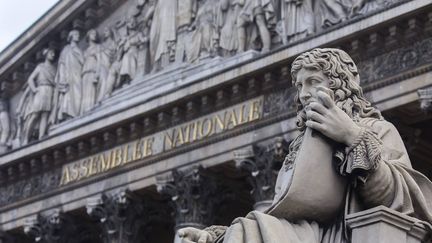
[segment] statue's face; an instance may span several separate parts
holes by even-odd
[[[310,69],[302,68],[297,74],[295,86],[297,88],[300,101],[303,107],[306,107],[310,102],[314,101],[318,101],[317,93],[319,89],[317,88],[320,87],[329,88],[330,84],[330,81],[324,73],[320,70],[314,70]]]
[[[55,58],[55,52],[53,50],[49,50],[47,53],[46,57],[49,61],[53,61]]]
[[[74,31],[73,33],[72,31],[71,37],[71,41],[74,42],[78,42],[80,39],[80,35],[78,31]]]
[[[96,41],[97,37],[97,35],[96,31],[93,30],[88,33],[88,37],[90,41]]]
[[[104,31],[104,37],[107,39],[111,37],[111,33],[109,29],[110,28],[105,28]]]

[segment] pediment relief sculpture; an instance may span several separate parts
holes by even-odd
[[[96,28],[88,31],[83,41],[79,30],[71,30],[67,37],[67,44],[61,48],[58,60],[50,60],[38,65],[28,80],[19,104],[11,109],[17,110],[17,135],[22,144],[26,144],[33,139],[39,139],[47,134],[48,127],[89,113],[117,90],[122,88],[147,75],[162,71],[168,66],[184,62],[194,64],[209,58],[218,56],[227,58],[248,50],[267,52],[273,47],[292,43],[311,35],[324,28],[340,23],[345,20],[397,3],[399,0],[345,0],[341,1],[329,0],[320,1],[304,0],[282,0],[278,1],[264,0],[137,0],[132,3],[125,16],[100,30]],[[50,49],[49,54],[53,56],[54,52]]]

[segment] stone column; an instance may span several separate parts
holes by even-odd
[[[346,219],[347,221],[347,225],[351,231],[351,242],[354,243],[417,243],[425,242],[428,236],[429,229],[419,220],[405,215],[390,209],[384,206],[379,206],[374,208],[364,211],[348,215]]]
[[[148,227],[146,227],[150,221],[150,213],[144,202],[131,192],[127,190],[123,190],[119,192],[111,195],[104,194],[99,197],[88,199],[87,206],[87,213],[92,217],[98,220],[103,231],[103,238],[105,243],[124,243],[141,242],[146,235]]]
[[[252,187],[251,193],[255,201],[254,210],[263,211],[271,205],[274,195],[274,188],[279,170],[288,152],[288,143],[281,137],[277,137],[270,146],[266,147],[255,145],[249,148],[234,151],[234,159],[236,163],[236,167],[248,172],[249,174],[248,180]]]
[[[84,222],[74,220],[73,218],[65,214],[58,210],[56,210],[49,214],[45,215],[39,214],[33,217],[26,220],[24,227],[24,233],[29,237],[35,242],[58,243],[68,242],[72,243],[76,242],[78,243],[84,240],[97,240],[98,235],[94,230],[93,232],[89,226]]]
[[[424,89],[419,89],[417,92],[419,96],[420,103],[420,107],[424,112],[428,112],[432,111],[432,88],[428,88]]]
[[[194,166],[185,170],[175,170],[163,176],[159,176],[157,179],[157,189],[159,193],[170,196],[175,216],[175,232],[182,228],[191,227],[202,229],[212,224],[214,217],[214,213],[213,211],[218,201],[218,195],[216,195],[216,184],[213,179],[205,175],[202,167],[198,166]],[[176,234],[175,242],[180,242]]]

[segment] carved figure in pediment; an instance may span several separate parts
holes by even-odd
[[[42,51],[45,58],[45,61],[37,65],[36,67],[29,77],[27,82],[28,88],[24,93],[22,100],[20,103],[18,112],[20,121],[18,125],[23,126],[18,130],[22,131],[21,144],[24,145],[28,143],[37,130],[38,138],[40,139],[47,134],[49,116],[53,108],[53,100],[55,81],[54,81],[57,70],[56,66],[54,65],[55,53],[53,49],[46,49]]]
[[[195,22],[198,10],[198,0],[178,0],[177,15],[176,23],[177,33],[177,37],[175,58],[175,62],[180,63],[186,61],[188,52],[192,51],[189,49],[197,49],[197,47],[192,47],[191,44],[193,32],[196,27]]]
[[[239,45],[238,41],[236,23],[238,17],[240,13],[241,8],[242,0],[220,0],[219,5],[217,9],[217,13],[216,20],[220,33],[219,45],[222,50],[224,55],[232,55],[236,53],[238,49]]]
[[[57,72],[55,79],[56,86],[54,100],[55,110],[54,108],[50,121],[56,123],[72,118],[76,117],[80,114],[80,110],[82,98],[82,69],[84,62],[84,55],[78,44],[80,40],[80,34],[78,30],[71,30],[67,39],[69,43],[64,47],[59,56]]]
[[[237,30],[239,47],[238,52],[244,52],[248,48],[248,43],[253,44],[259,36],[261,43],[261,51],[266,52],[270,50],[271,46],[271,35],[270,31],[276,24],[276,16],[274,6],[272,0],[242,0],[240,4],[242,8],[236,21]],[[248,26],[250,30],[247,31]]]
[[[0,154],[6,152],[9,146],[8,142],[11,136],[11,123],[8,106],[8,103],[6,99],[2,98],[1,100],[0,98]]]
[[[153,65],[153,71],[157,71],[168,64],[174,60],[175,56],[175,46],[177,38],[177,27],[176,23],[177,11],[177,0],[158,0],[155,6],[150,31],[150,38],[149,40],[151,61]]]
[[[117,56],[117,43],[115,39],[114,31],[108,27],[105,28],[103,33],[102,50],[104,56],[108,57],[109,62],[108,67],[108,71],[107,75],[105,79],[100,79],[99,84],[97,91],[98,91],[97,96],[97,102],[101,102],[110,96],[114,89],[117,77],[119,70],[119,64]]]
[[[186,47],[187,49],[187,58],[188,62],[193,62],[197,61],[201,57],[207,57],[216,55],[218,50],[219,37],[218,28],[216,21],[217,19],[218,1],[210,0],[206,0],[203,4],[199,9],[197,13],[196,18],[193,25],[194,30],[191,35],[191,40]]]
[[[326,28],[340,23],[348,19],[353,5],[354,0],[323,0],[317,2],[317,12],[321,19],[321,27]]]
[[[281,28],[281,33],[283,44],[286,44],[304,38],[310,34],[314,33],[315,23],[315,14],[313,8],[314,0],[282,0],[281,9],[281,19],[279,23]]]
[[[141,52],[143,47],[148,43],[148,37],[144,36],[142,33],[137,30],[137,24],[135,19],[132,18],[128,20],[126,28],[127,33],[125,38],[121,39],[119,43],[119,51],[118,55],[121,57],[121,61],[119,74],[120,82],[120,86],[123,86],[125,84],[129,84],[131,80],[135,78],[138,72],[139,53]]]
[[[351,9],[351,14],[350,12],[351,17],[353,17],[359,15],[363,15],[382,8],[387,7],[401,0],[355,0]]]
[[[97,94],[98,94],[103,82],[107,79],[109,67],[110,67],[110,59],[109,52],[105,52],[103,46],[99,42],[99,36],[96,30],[92,29],[87,32],[87,40],[89,45],[84,54],[84,61],[82,71],[82,100],[81,104],[80,113],[83,114],[87,112],[93,108],[96,103],[97,98]]]

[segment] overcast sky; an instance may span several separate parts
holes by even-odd
[[[0,52],[5,48],[11,43],[22,33],[44,14],[48,10],[56,3],[60,0],[0,0]]]

